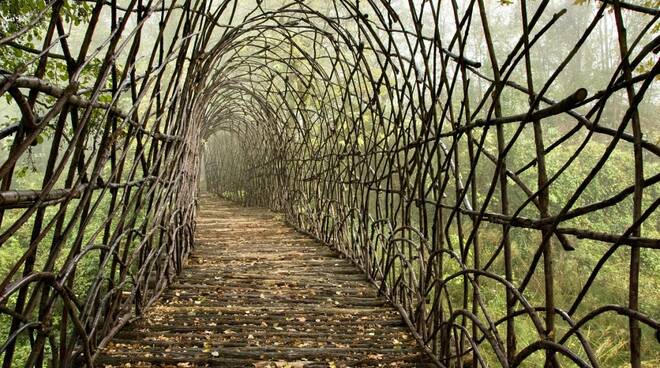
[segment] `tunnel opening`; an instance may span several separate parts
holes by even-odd
[[[657,266],[660,262],[658,112],[658,12],[650,2],[460,1],[213,1],[141,0],[84,2],[46,1],[26,10],[28,0],[17,0],[0,6],[0,89],[9,113],[0,135],[7,149],[0,170],[0,265],[2,272],[0,307],[4,366],[69,366],[76,362],[90,365],[118,330],[144,312],[180,273],[194,244],[196,204],[201,191],[249,206],[275,209],[293,227],[318,239],[350,259],[398,310],[414,338],[438,366],[607,366],[628,363],[635,367],[658,362]]]

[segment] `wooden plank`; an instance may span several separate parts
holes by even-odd
[[[98,361],[102,366],[175,366],[183,363],[192,366],[212,366],[253,367],[268,362],[295,362],[296,366],[312,367],[369,366],[417,367],[430,366],[394,308],[381,298],[356,267],[325,246],[285,225],[276,214],[264,209],[244,208],[227,201],[206,197],[201,201],[196,238],[197,246],[186,268],[160,301],[146,312],[143,318],[124,328],[104,350]]]

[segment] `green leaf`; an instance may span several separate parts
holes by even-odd
[[[28,169],[28,167],[24,166],[25,167],[21,167],[16,173],[16,177],[19,178],[24,178],[26,176]]]

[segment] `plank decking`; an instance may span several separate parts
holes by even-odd
[[[395,309],[382,299],[357,268],[324,245],[284,224],[278,215],[267,210],[241,207],[232,202],[204,197],[198,213],[197,245],[183,272],[157,303],[148,310],[142,319],[126,327],[116,336],[96,362],[101,367],[325,367],[355,367],[359,366],[416,367],[427,366],[423,356]]]

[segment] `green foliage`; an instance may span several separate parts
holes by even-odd
[[[28,27],[30,28],[12,42],[28,49],[39,50],[43,45],[43,39],[51,17],[52,7],[39,17],[44,10],[47,2],[40,0],[2,0],[0,4],[0,37],[5,37],[21,31]],[[37,55],[33,52],[29,52],[16,47],[10,47],[2,46],[0,50],[0,68],[7,70],[14,70],[30,63]],[[63,18],[64,24],[77,26],[82,23],[86,22],[91,14],[91,5],[85,1],[64,1],[60,13]],[[47,69],[51,80],[58,79],[62,81],[66,80],[66,68],[61,60],[55,61],[51,60]],[[56,78],[56,72],[60,72],[60,78]],[[52,64],[62,64],[61,66],[49,65]]]

